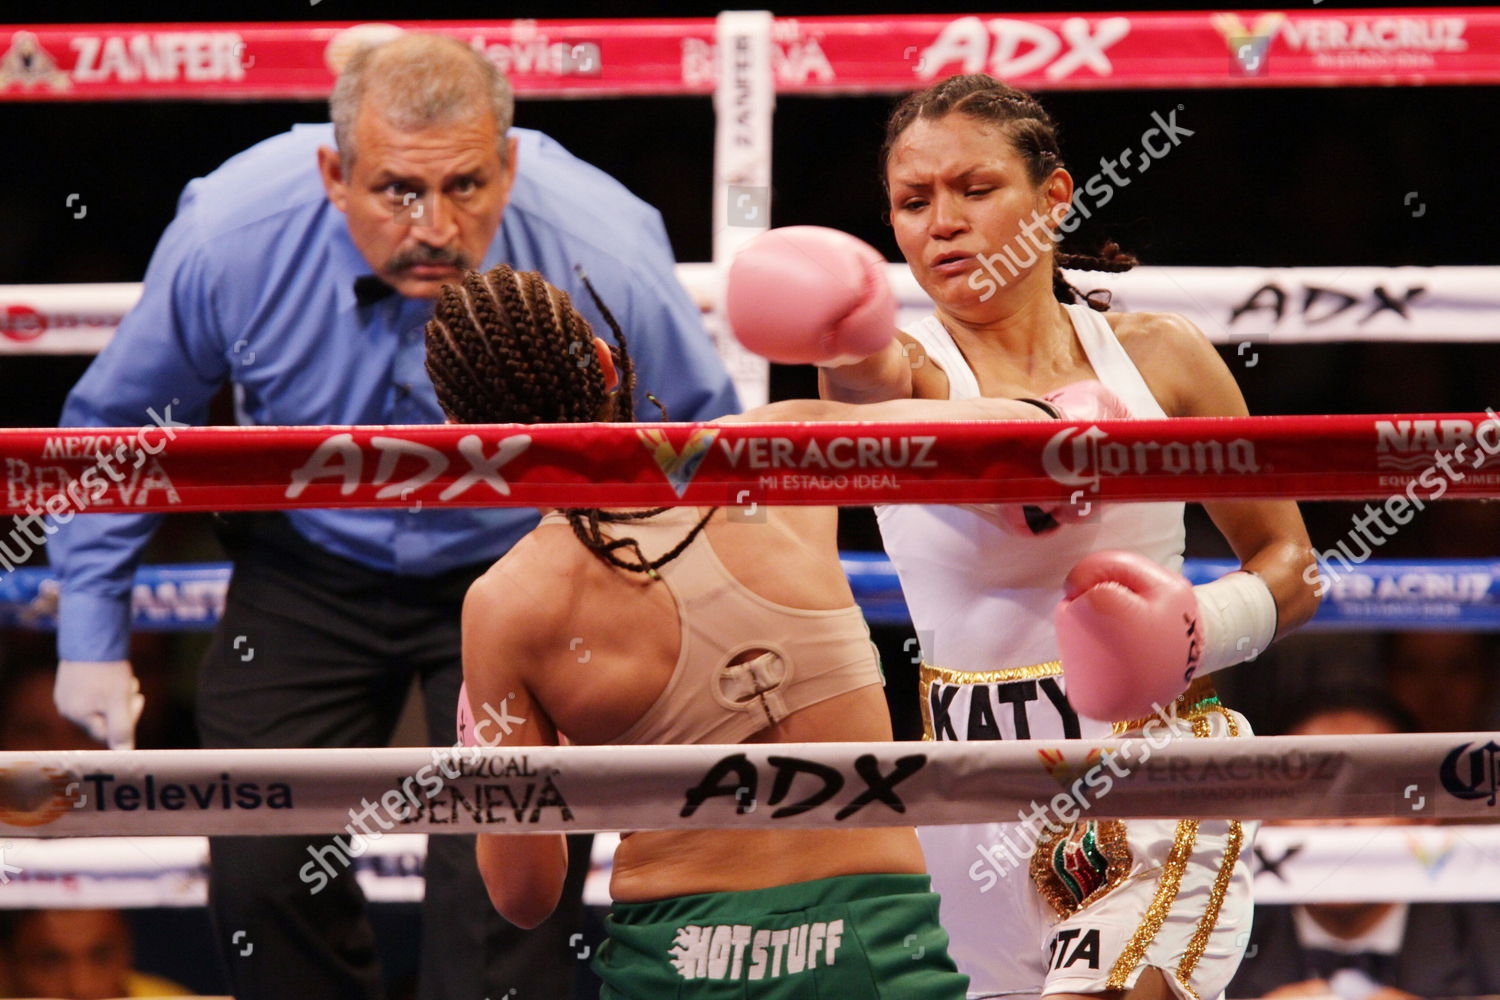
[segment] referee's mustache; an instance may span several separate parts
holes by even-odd
[[[387,272],[392,273],[402,272],[414,266],[448,266],[463,270],[470,269],[470,260],[462,250],[429,246],[420,244],[415,248],[398,253],[387,262]]]

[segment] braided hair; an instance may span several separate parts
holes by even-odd
[[[999,125],[1025,164],[1031,184],[1039,185],[1056,169],[1064,166],[1057,137],[1057,125],[1034,96],[983,73],[952,76],[928,89],[907,96],[896,105],[888,119],[880,156],[882,185],[889,196],[888,164],[897,139],[918,119],[937,120],[958,112],[978,121]],[[1056,252],[1052,281],[1054,296],[1063,303],[1084,302],[1097,311],[1108,311],[1111,294],[1106,289],[1083,293],[1064,278],[1062,268],[1115,272],[1128,271],[1139,263],[1135,257],[1122,251],[1116,242],[1107,241],[1096,255]]]
[[[502,264],[482,274],[468,270],[459,284],[443,286],[426,332],[426,367],[443,411],[456,423],[569,423],[634,420],[635,369],[627,348],[625,335],[586,277],[583,284],[613,332],[618,346],[609,347],[621,380],[616,393],[606,390],[605,372],[595,351],[593,330],[565,292],[550,284],[538,272],[518,272]],[[601,523],[634,521],[661,514],[667,507],[641,512],[617,512],[588,508],[564,509],[576,537],[607,565],[656,577],[656,569],[677,557],[697,536],[717,508],[712,508],[677,546],[653,561],[647,559],[633,538],[611,538],[602,532]],[[620,549],[633,550],[635,560],[620,558]]]

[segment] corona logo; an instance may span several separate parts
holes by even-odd
[[[1500,789],[1500,746],[1492,740],[1471,750],[1471,743],[1460,744],[1446,756],[1440,768],[1439,778],[1444,788],[1454,797],[1465,800],[1486,799],[1486,806],[1495,806]]]
[[[1042,459],[1044,469],[1053,480],[1065,486],[1083,487],[1097,492],[1102,477],[1129,474],[1167,473],[1171,475],[1233,472],[1247,474],[1260,472],[1253,444],[1249,439],[1182,441],[1138,441],[1128,445],[1110,440],[1109,433],[1092,424],[1086,428],[1067,427],[1054,434],[1044,447]]]

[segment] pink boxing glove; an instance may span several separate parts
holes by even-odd
[[[1134,552],[1112,550],[1093,553],[1078,562],[1066,578],[1064,598],[1053,613],[1068,701],[1081,714],[1100,721],[1122,721],[1149,715],[1157,705],[1166,706],[1184,691],[1198,669],[1204,645],[1197,596],[1187,579]]]
[[[878,352],[896,336],[896,302],[885,275],[886,261],[877,250],[851,235],[824,227],[798,226],[770,230],[749,241],[735,257],[729,268],[725,305],[731,331],[745,348],[774,362],[789,364],[810,363],[830,367],[856,362]]]
[[[1044,401],[1052,403],[1062,414],[1061,419],[1071,421],[1092,421],[1122,419],[1130,419],[1131,415],[1127,406],[1112,390],[1097,380],[1085,380],[1066,385],[1042,397]]]
[[[470,704],[468,700],[466,682],[462,682],[460,689],[456,717],[456,730],[459,743],[466,747],[482,746],[481,738],[477,735],[475,721]]]
[[[1025,537],[1049,534],[1064,525],[1096,518],[1099,505],[1086,501],[1082,503],[1068,502],[1045,505],[989,504],[964,506],[984,517],[1008,533]],[[1044,396],[1042,400],[1053,405],[1059,411],[1060,419],[1070,421],[1087,421],[1129,419],[1131,415],[1125,403],[1103,383],[1096,380],[1085,380],[1064,386]]]

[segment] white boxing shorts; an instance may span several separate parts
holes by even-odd
[[[1017,998],[1130,989],[1146,968],[1157,968],[1180,1000],[1210,1000],[1225,991],[1248,944],[1253,906],[1249,860],[1257,822],[1220,820],[1090,819],[1084,811],[1068,824],[1043,811],[1052,824],[1012,822],[919,829],[935,888],[942,896],[941,917],[958,968],[972,978],[968,998]],[[1173,707],[1179,738],[1249,736],[1252,732],[1244,717],[1222,705],[1202,678]],[[1115,759],[1121,767],[1145,766],[1147,719],[1114,726],[1123,751]],[[1099,762],[1095,759],[1070,765],[1059,759],[1054,775],[1065,788]],[[956,672],[943,670],[942,680],[952,685]],[[1133,747],[1134,762],[1123,744]]]

